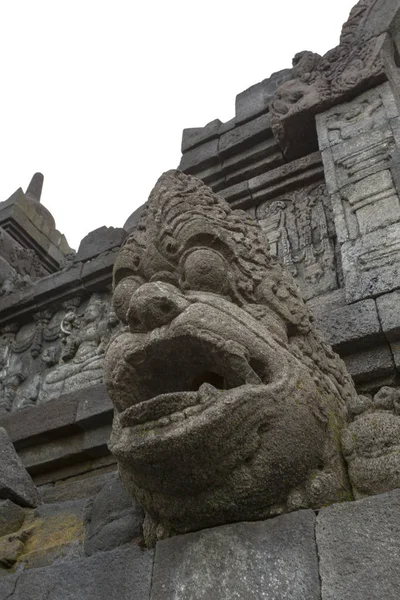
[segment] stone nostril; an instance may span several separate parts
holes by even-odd
[[[173,307],[172,303],[164,300],[160,303],[159,307],[162,313],[167,314],[172,311]]]
[[[131,296],[127,317],[127,321],[132,332],[145,332],[168,324],[184,310],[186,309],[189,303],[177,289],[170,284],[156,281],[144,284]]]

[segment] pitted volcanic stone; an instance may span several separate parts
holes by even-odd
[[[35,507],[39,502],[39,497],[37,489],[18,456],[4,428],[0,428],[0,499],[8,499],[22,506]]]

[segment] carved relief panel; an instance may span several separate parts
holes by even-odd
[[[392,170],[392,156],[399,146],[400,120],[394,97],[389,84],[386,83],[359,96],[350,102],[333,108],[317,117],[318,137],[324,163],[327,188],[331,195],[337,234],[341,247],[343,268],[348,301],[353,301],[392,289],[399,284],[399,276],[393,270],[393,261],[400,260],[400,200]]]
[[[335,256],[333,238],[333,227],[328,195],[324,184],[314,184],[309,187],[291,192],[277,199],[267,201],[257,207],[256,212],[256,217],[268,237],[271,253],[279,257],[282,263],[291,273],[295,277],[305,299],[309,299],[324,293],[337,287],[337,277],[335,265]]]
[[[102,382],[103,378],[103,361],[105,349],[111,335],[118,328],[119,323],[110,304],[110,294],[93,294],[87,301],[77,297],[68,300],[57,307],[34,314],[31,322],[20,326],[9,326],[0,332],[0,412],[7,412],[21,409],[56,398],[65,393]]]

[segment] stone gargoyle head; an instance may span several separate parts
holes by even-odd
[[[261,519],[298,508],[316,507],[345,498],[349,488],[340,448],[340,432],[347,418],[346,403],[356,393],[342,361],[318,337],[307,309],[291,277],[269,253],[268,242],[258,224],[244,212],[233,210],[198,179],[173,170],[162,175],[152,192],[138,228],[126,239],[114,266],[114,310],[127,327],[110,344],[106,358],[106,381],[115,409],[110,448],[117,459],[123,482],[144,508],[159,537],[234,521]]]

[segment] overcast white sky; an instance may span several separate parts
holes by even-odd
[[[245,0],[203,0],[196,2],[184,0],[4,0],[0,4],[1,101],[0,110],[0,200],[6,200],[19,186],[25,190],[34,171],[42,171],[45,177],[42,202],[52,212],[59,230],[65,234],[71,246],[77,249],[80,241],[88,232],[103,225],[122,226],[134,209],[144,202],[161,172],[178,166],[182,128],[202,126],[216,118],[226,121],[233,117],[236,94],[267,77],[273,72],[290,66],[294,53],[306,49],[323,54],[338,43],[341,27],[356,0]]]

